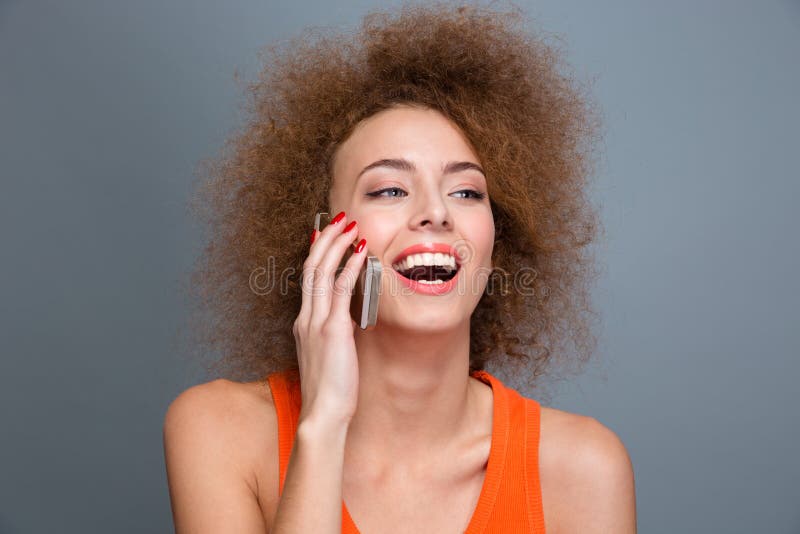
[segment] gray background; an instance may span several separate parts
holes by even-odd
[[[0,3],[0,292],[0,532],[167,532],[172,530],[160,430],[166,406],[181,390],[204,379],[198,366],[179,357],[175,337],[188,312],[178,287],[199,249],[201,234],[184,209],[193,170],[200,159],[214,154],[232,128],[241,123],[242,93],[232,74],[254,74],[259,47],[311,25],[353,26],[368,9],[390,4],[364,1],[333,2],[88,1]],[[551,2],[518,2],[545,30],[564,36],[568,59],[583,79],[596,79],[595,94],[606,115],[606,142],[595,194],[602,207],[609,238],[602,259],[606,272],[595,291],[604,327],[596,365],[579,378],[561,385],[551,405],[597,418],[623,438],[635,466],[640,532],[800,533],[799,389],[798,244],[798,202],[800,2],[794,1],[728,2]]]

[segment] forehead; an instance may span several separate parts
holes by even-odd
[[[430,165],[439,166],[453,160],[480,163],[468,140],[459,127],[436,110],[403,105],[379,112],[360,122],[346,141],[341,144],[335,154],[333,173],[341,179],[355,176],[362,168],[379,159],[401,158],[410,160],[419,165]]]

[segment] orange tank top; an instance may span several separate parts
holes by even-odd
[[[545,530],[539,476],[539,460],[540,406],[537,401],[522,396],[515,390],[507,387],[486,371],[474,371],[470,375],[491,386],[493,393],[493,414],[491,444],[487,467],[479,498],[465,534],[524,533],[544,534]],[[283,490],[285,477],[297,427],[301,404],[301,394],[296,372],[275,372],[267,377],[277,413],[279,439],[279,495]],[[342,505],[342,534],[359,534],[343,500]]]

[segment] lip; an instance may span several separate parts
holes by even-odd
[[[425,253],[440,253],[452,255],[455,259],[457,268],[456,273],[453,278],[441,284],[424,284],[407,278],[392,268],[390,270],[400,281],[404,286],[416,293],[427,295],[443,295],[450,292],[456,285],[462,270],[461,268],[462,260],[454,246],[444,243],[425,242],[412,245],[401,251],[391,263],[392,266],[412,254]]]
[[[455,248],[450,245],[443,243],[434,243],[429,242],[412,245],[408,247],[399,253],[392,262],[392,266],[411,254],[424,253],[442,253],[452,255],[455,259],[458,266],[461,266],[462,261]]]
[[[407,278],[402,275],[393,269],[389,269],[400,281],[404,286],[419,294],[439,296],[446,294],[454,289],[461,273],[462,269],[459,268],[453,278],[441,284],[424,284]]]

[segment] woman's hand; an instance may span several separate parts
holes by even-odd
[[[322,232],[314,231],[309,255],[303,265],[301,310],[293,325],[301,381],[302,401],[300,420],[318,420],[348,424],[356,409],[358,394],[358,362],[353,332],[356,325],[350,314],[351,295],[366,256],[366,241],[362,239],[338,276],[336,271],[345,253],[357,234],[356,221],[346,225],[346,215],[341,211]]]

